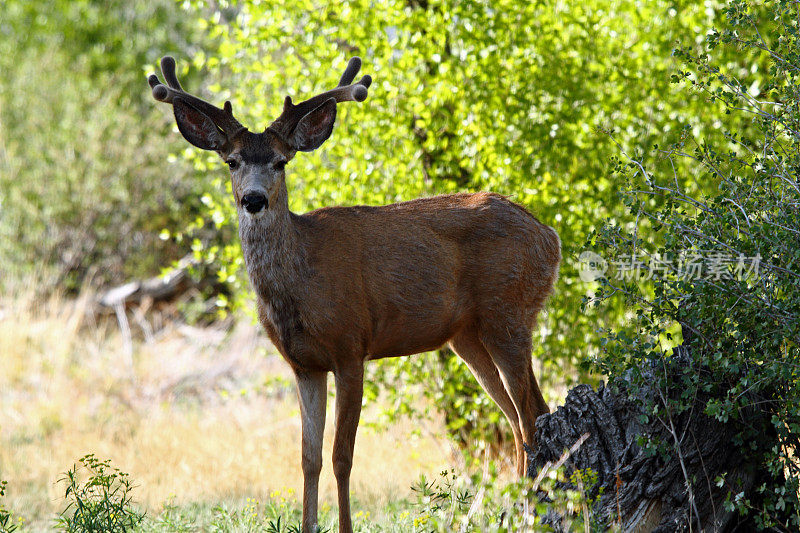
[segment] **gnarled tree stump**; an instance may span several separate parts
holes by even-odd
[[[731,424],[724,424],[704,414],[705,399],[698,397],[693,408],[666,420],[660,419],[644,423],[639,404],[601,384],[596,391],[586,385],[580,385],[570,391],[564,405],[551,414],[541,416],[537,421],[537,445],[535,450],[529,450],[530,464],[528,475],[534,477],[548,462],[552,464],[585,435],[585,439],[564,463],[568,471],[591,469],[596,473],[598,481],[590,490],[590,497],[596,499],[593,511],[603,523],[620,525],[623,531],[651,532],[748,530],[750,526],[739,522],[739,514],[724,509],[723,503],[730,491],[743,492],[749,498],[763,475],[751,466],[732,441],[735,431]],[[641,445],[640,436],[671,445],[672,454],[652,454]],[[559,531],[560,517],[550,516],[546,519]],[[677,365],[687,355],[678,348],[674,357]],[[662,395],[665,391],[641,390],[639,394]],[[725,473],[725,482],[718,486],[716,479]]]

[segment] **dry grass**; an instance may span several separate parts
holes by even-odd
[[[62,504],[63,490],[56,480],[81,456],[91,452],[127,472],[139,483],[134,498],[156,512],[164,502],[216,502],[247,497],[264,498],[275,489],[301,490],[299,414],[290,371],[256,327],[245,317],[226,329],[167,324],[136,341],[136,332],[146,330],[133,324],[134,341],[129,351],[115,321],[95,319],[89,310],[90,294],[85,294],[73,302],[54,297],[42,303],[28,295],[0,298],[0,478],[9,482],[6,504],[35,529],[45,527]],[[361,427],[357,444],[352,486],[356,498],[378,508],[384,503],[409,494],[408,487],[423,473],[434,474],[454,461],[442,427],[430,422],[421,435],[414,435],[421,423],[404,422],[380,432]],[[323,501],[334,502],[335,484],[329,461],[333,426],[329,415],[321,490]],[[363,419],[375,419],[375,410],[367,406]]]

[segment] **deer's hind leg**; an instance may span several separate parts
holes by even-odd
[[[536,445],[536,435],[535,421],[540,415],[551,412],[543,397],[533,372],[531,356],[532,340],[530,327],[523,325],[506,325],[496,324],[482,332],[481,339],[499,373],[506,390],[517,412],[523,440],[530,448]]]
[[[509,421],[514,436],[516,457],[515,462],[517,472],[520,477],[525,474],[525,452],[522,444],[523,438],[520,426],[520,418],[513,402],[504,386],[497,368],[493,362],[489,353],[481,342],[476,331],[467,329],[455,336],[450,342],[451,347],[467,365],[479,383],[501,410]]]

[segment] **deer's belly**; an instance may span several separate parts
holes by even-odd
[[[404,314],[389,314],[377,321],[369,345],[369,358],[374,359],[402,356],[434,350],[442,346],[458,332],[467,320],[467,315],[452,308],[442,309],[432,312],[421,312],[411,316]]]
[[[379,347],[374,352],[370,352],[369,357],[370,360],[380,359],[392,357],[400,357],[435,350],[443,346],[450,338],[450,336],[442,336],[436,340],[426,343],[400,342]]]

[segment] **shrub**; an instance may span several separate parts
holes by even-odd
[[[674,52],[684,65],[672,80],[705,96],[712,108],[720,104],[725,114],[740,114],[752,123],[752,130],[724,130],[724,141],[699,137],[694,122],[687,122],[676,141],[648,150],[626,153],[616,161],[615,172],[628,183],[621,196],[635,222],[627,225],[612,222],[593,235],[591,242],[606,260],[609,267],[594,301],[595,305],[621,295],[632,308],[630,327],[610,330],[604,355],[596,360],[599,370],[633,385],[633,398],[641,404],[644,414],[668,425],[674,416],[693,407],[695,397],[709,397],[704,413],[739,428],[733,443],[762,471],[756,476],[758,500],[744,498],[739,481],[723,476],[715,481],[731,490],[727,508],[749,516],[757,527],[796,530],[800,525],[798,490],[800,486],[800,465],[796,454],[800,441],[800,221],[800,26],[796,2],[776,1],[759,6],[739,0],[728,3],[724,27],[709,32],[702,48],[682,47]],[[675,380],[663,385],[680,391],[676,398],[643,398],[635,393],[651,368],[667,368],[670,348],[681,342],[688,347],[693,361]],[[734,50],[765,76],[749,79],[735,75],[720,59],[719,49]],[[677,454],[678,440],[656,446],[669,454]],[[693,170],[691,176],[675,170],[688,162]],[[698,119],[708,124],[720,119],[711,115]],[[708,183],[705,194],[691,182]],[[708,481],[687,479],[689,485]]]
[[[79,459],[80,467],[76,466],[66,472],[59,482],[66,484],[64,495],[66,506],[57,520],[58,527],[69,532],[84,533],[129,532],[143,521],[145,514],[134,507],[131,493],[134,486],[128,474],[112,467],[109,460],[99,460],[91,453]],[[88,476],[84,481],[82,476]]]
[[[55,285],[74,290],[89,276],[97,283],[115,282],[129,276],[150,276],[184,254],[189,246],[158,238],[162,229],[182,226],[203,207],[195,196],[197,184],[185,167],[169,164],[170,156],[180,145],[166,134],[171,126],[151,101],[143,67],[152,64],[165,50],[187,48],[195,33],[173,0],[158,0],[146,3],[90,0],[58,0],[51,2],[8,0],[3,3],[0,25],[0,124],[0,255],[1,285],[11,284],[30,275],[44,276],[45,290]]]

